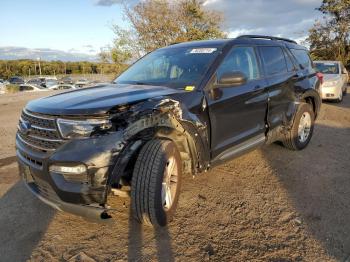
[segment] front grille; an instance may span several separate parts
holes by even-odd
[[[18,137],[20,141],[35,150],[44,152],[53,151],[55,150],[65,142],[61,139],[55,122],[55,118],[53,117],[34,113],[23,110],[22,114],[19,121],[18,132]],[[28,129],[24,129],[23,126],[25,126],[24,123],[27,125]]]
[[[17,155],[18,154],[20,158],[22,158],[26,160],[36,167],[39,168],[40,168],[44,165],[43,164],[41,161],[37,160],[22,152],[17,151]]]

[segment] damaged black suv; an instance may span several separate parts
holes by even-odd
[[[154,51],[138,61],[116,79],[113,83],[59,94],[29,102],[23,110],[19,123],[16,138],[16,149],[21,174],[28,188],[40,199],[54,208],[99,221],[108,221],[115,210],[110,203],[113,195],[130,195],[132,213],[139,222],[163,226],[169,222],[174,214],[178,200],[182,177],[186,175],[195,175],[264,144],[280,141],[289,149],[300,150],[307,146],[313,133],[314,121],[320,109],[321,101],[318,92],[320,83],[306,49],[291,40],[273,37],[249,35],[232,39],[192,42],[173,45]]]

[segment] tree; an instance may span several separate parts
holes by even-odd
[[[126,30],[114,25],[113,30],[116,36],[113,47],[111,49],[111,56],[115,62],[125,62],[132,59],[138,58],[145,54],[154,50],[174,43],[188,41],[210,39],[221,38],[225,37],[225,33],[221,31],[220,26],[223,20],[221,13],[207,10],[204,7],[202,0],[179,0],[175,1],[167,0],[145,0],[132,7],[125,5],[125,15],[130,24],[130,29]]]
[[[323,21],[317,21],[309,31],[309,35],[307,40],[310,44],[311,55],[316,59],[335,60],[339,60],[348,65],[350,58],[350,0],[323,0],[322,5],[317,9],[325,15]]]

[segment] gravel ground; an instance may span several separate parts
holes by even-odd
[[[315,130],[314,136],[308,148],[300,152],[289,151],[276,144],[264,147],[214,169],[195,178],[185,176],[178,211],[175,219],[166,229],[156,229],[141,226],[129,218],[129,199],[114,199],[119,206],[115,221],[110,225],[93,224],[68,214],[58,213],[32,196],[18,179],[18,173],[14,155],[14,139],[17,122],[21,109],[27,101],[42,94],[33,94],[0,95],[0,255],[0,261],[155,261],[201,261],[205,260],[226,261],[350,261],[350,95],[346,96],[342,104],[324,103]]]

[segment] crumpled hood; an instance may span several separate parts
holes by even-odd
[[[109,84],[102,86],[97,86],[59,94],[31,101],[27,104],[26,109],[33,112],[54,115],[98,115],[103,114],[115,106],[136,102],[159,96],[164,96],[181,92],[183,91],[161,86],[132,85],[120,84]]]

